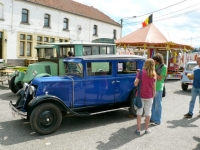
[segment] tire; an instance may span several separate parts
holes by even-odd
[[[30,119],[30,124],[33,130],[38,133],[42,135],[46,135],[55,132],[60,125],[62,120],[62,115],[60,109],[55,105],[51,103],[43,103],[36,107],[31,114]]]
[[[187,91],[188,87],[188,84],[181,83],[183,84],[181,84],[182,90]]]
[[[136,92],[132,92],[129,96],[128,102],[129,100],[130,106],[129,111],[130,115],[132,115],[136,117],[137,115],[136,116],[137,107],[135,105],[133,100],[136,96]]]
[[[15,84],[15,81],[14,83],[16,76],[13,76],[10,81],[10,88],[12,92],[16,94],[22,87],[22,85],[18,83],[19,84]]]

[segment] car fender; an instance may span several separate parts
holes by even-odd
[[[24,72],[20,72],[18,73],[20,74],[16,75],[15,80],[15,84],[16,84],[23,81],[23,79],[25,75],[25,73]]]
[[[47,73],[42,73],[35,76],[36,77],[50,77],[51,75]]]
[[[61,111],[66,111],[72,114],[79,116],[80,114],[77,113],[73,111],[67,106],[64,103],[61,99],[55,96],[51,95],[42,95],[44,96],[39,96],[34,98],[30,101],[28,105],[29,105],[27,112],[28,114],[32,114],[31,113],[35,107],[43,103],[49,102],[53,103],[60,108]]]
[[[9,77],[10,79],[15,76],[16,76],[16,72],[14,72],[10,74]]]

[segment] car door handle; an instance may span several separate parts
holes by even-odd
[[[119,83],[121,81],[115,81]]]

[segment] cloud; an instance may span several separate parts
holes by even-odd
[[[196,0],[175,0],[171,1],[151,0],[126,0],[122,1],[114,0],[74,0],[83,4],[94,7],[101,11],[117,22],[120,22],[123,17],[123,26],[122,35],[124,36],[142,27],[142,22],[148,17],[150,12],[153,12],[153,22],[161,31],[165,35],[170,35],[171,38],[178,39],[188,44],[192,44],[192,46],[196,47],[200,47],[199,41],[200,39],[199,31],[200,31],[199,27],[200,21],[199,17],[200,15],[200,1]],[[138,16],[135,18],[130,18],[133,16]],[[129,19],[125,19],[126,17],[130,17]]]

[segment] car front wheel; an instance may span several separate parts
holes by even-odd
[[[33,130],[38,133],[43,135],[50,134],[57,130],[57,129],[60,125],[62,120],[62,115],[60,109],[55,105],[51,103],[43,103],[35,108],[31,114],[30,119],[30,123]]]
[[[15,84],[15,80],[16,76],[13,76],[10,81],[10,88],[12,92],[16,94],[22,87],[23,86],[19,83]]]
[[[181,83],[183,84],[181,84],[182,90],[186,91],[188,88],[188,84]]]

